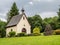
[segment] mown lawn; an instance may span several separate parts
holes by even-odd
[[[8,38],[0,38],[0,45],[60,45],[60,36],[58,35],[54,35],[56,36],[36,36],[24,37],[20,37]]]

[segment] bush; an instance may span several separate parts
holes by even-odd
[[[58,29],[59,30],[55,30],[56,35],[60,35],[60,30]]]
[[[10,33],[9,31],[9,36],[12,37],[14,37],[16,33],[15,31],[11,31]]]
[[[33,30],[33,35],[35,36],[40,35],[40,28],[39,27],[35,27]]]
[[[56,35],[55,31],[54,29],[52,35]]]
[[[38,36],[42,34],[39,33],[33,33],[33,36]]]
[[[31,34],[28,34],[28,36],[34,36],[32,32]]]
[[[23,33],[18,33],[17,35],[18,37],[25,36],[25,35],[24,31]]]
[[[0,30],[0,37],[2,38],[6,36],[6,32],[3,28],[3,30]]]
[[[46,35],[52,35],[53,31],[52,28],[50,24],[47,24],[44,31],[44,35],[48,36]]]

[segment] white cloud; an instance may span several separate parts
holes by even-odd
[[[6,13],[0,13],[0,20],[1,20],[6,22]]]
[[[40,14],[43,19],[46,18],[57,16],[57,13],[55,12],[44,12],[40,13]]]
[[[40,2],[40,0],[33,0],[28,3],[31,5],[32,5],[38,2]]]
[[[29,2],[30,5],[33,5],[33,2]]]
[[[45,0],[48,2],[53,2],[55,0]]]
[[[32,1],[40,2],[42,0],[34,0]]]
[[[42,2],[40,1],[45,2],[52,2],[56,0],[33,0],[33,2]]]
[[[0,20],[7,22],[6,19],[0,18]]]
[[[40,1],[47,2],[52,2],[56,0],[42,0]]]

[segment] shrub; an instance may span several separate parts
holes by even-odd
[[[17,35],[18,37],[23,36],[25,36],[25,33],[23,31],[22,33],[18,33]]]
[[[33,33],[33,36],[39,36],[41,34],[39,33]]]
[[[52,30],[52,26],[51,28],[50,24],[47,24],[44,31],[44,35],[52,35],[53,31]]]
[[[31,34],[28,34],[28,36],[34,36],[32,32]]]
[[[56,33],[54,29],[52,34],[55,35],[56,35]]]
[[[3,28],[1,31],[0,29],[0,37],[2,38],[6,36],[6,32]]]
[[[58,29],[59,30],[55,30],[56,35],[60,35],[60,30]]]
[[[12,37],[14,37],[16,33],[15,31],[11,31],[10,33],[9,31],[9,36]]]
[[[40,34],[40,30],[39,27],[35,27],[33,30],[33,35],[36,36]]]

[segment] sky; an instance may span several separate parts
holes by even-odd
[[[17,6],[19,10],[20,13],[23,6],[24,10],[25,8],[25,12],[27,16],[32,16],[36,14],[39,14],[43,19],[47,17],[47,18],[57,16],[58,8],[59,10],[60,0],[0,0],[0,19],[4,21],[6,21],[7,17],[8,16],[6,16],[9,10],[10,10],[13,3],[16,2]]]

